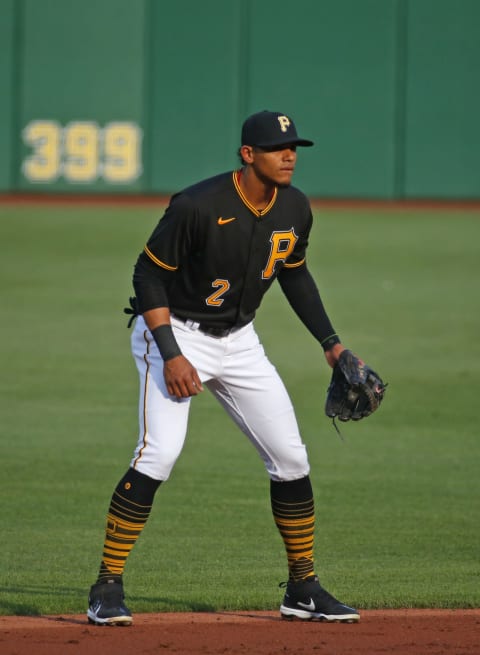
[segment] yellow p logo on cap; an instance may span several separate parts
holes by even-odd
[[[278,120],[280,124],[281,130],[282,132],[286,132],[288,127],[290,126],[290,121],[288,117],[283,115],[282,116],[278,116]]]

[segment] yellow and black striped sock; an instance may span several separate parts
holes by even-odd
[[[128,556],[145,525],[149,517],[153,502],[154,496],[160,482],[130,468],[118,484],[113,494],[108,513],[103,555],[97,582],[102,582],[113,579],[121,579]]]
[[[284,542],[288,559],[289,579],[295,581],[304,579],[314,574],[313,548],[314,544],[314,528],[315,522],[313,493],[309,476],[298,480],[283,482],[271,481],[270,490],[272,511],[275,522]]]

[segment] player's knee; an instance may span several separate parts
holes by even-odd
[[[169,478],[182,449],[181,445],[176,445],[164,443],[161,445],[157,443],[155,447],[147,442],[147,446],[138,448],[135,452],[131,464],[137,470],[157,480],[165,481]]]
[[[145,475],[162,482],[167,481],[173,469],[173,464],[167,465],[163,462],[152,461],[148,459],[141,458],[136,460],[132,460],[135,464],[136,470]]]
[[[269,475],[272,480],[281,481],[289,481],[303,478],[309,474],[310,468],[307,454],[305,448],[300,448],[289,451],[288,455],[283,456],[282,458],[276,461],[270,460],[265,462],[266,468]]]

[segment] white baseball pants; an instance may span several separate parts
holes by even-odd
[[[238,426],[256,447],[272,480],[287,481],[305,477],[309,472],[307,452],[300,435],[293,407],[281,378],[266,356],[252,323],[222,338],[207,335],[198,330],[197,324],[187,325],[172,316],[172,327],[181,351],[197,370],[203,385],[210,390]],[[153,338],[143,319],[140,315],[136,320],[131,339],[133,353],[140,378],[139,417],[139,439],[130,466],[156,480],[167,480],[182,449],[187,431],[189,409],[192,398],[178,399],[168,394],[163,377],[163,362]]]

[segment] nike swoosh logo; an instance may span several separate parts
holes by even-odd
[[[225,219],[221,217],[219,217],[217,222],[219,226],[220,225],[223,225],[231,222],[237,219],[236,218],[236,217],[227,218]]]
[[[310,603],[308,604],[300,602],[297,602],[297,606],[298,605],[306,609],[306,610],[313,611],[315,610],[315,604],[313,600],[311,599],[310,598]]]

